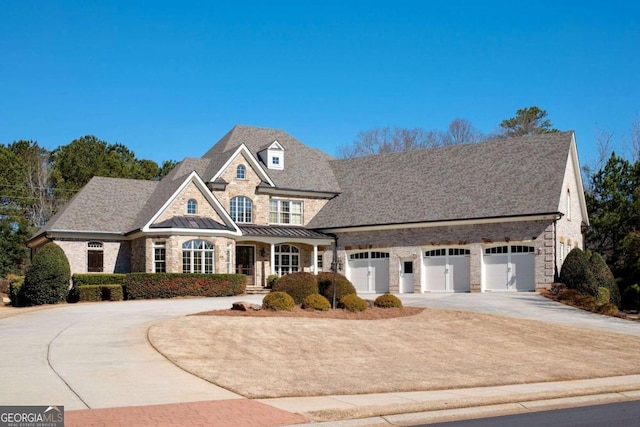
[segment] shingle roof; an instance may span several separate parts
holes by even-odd
[[[218,171],[241,144],[246,146],[255,158],[259,160],[258,152],[262,150],[276,140],[282,145],[285,151],[284,170],[264,169],[276,186],[281,188],[313,191],[334,192],[340,192],[338,183],[328,163],[334,158],[325,153],[307,146],[282,130],[237,125],[212,147],[202,158],[212,159],[206,170],[206,174],[202,175],[203,179],[208,180]]]
[[[55,230],[60,231],[72,230],[77,231],[90,231],[116,233],[123,233],[131,229],[136,217],[158,185],[158,182],[141,180],[99,177],[94,177],[55,215],[47,223],[36,235]]]
[[[329,201],[307,226],[317,229],[356,226],[423,222],[526,215],[557,212],[561,190],[573,132],[560,132],[526,137],[497,140],[482,143],[442,147],[423,150],[332,161],[331,165],[341,188],[341,194]]]

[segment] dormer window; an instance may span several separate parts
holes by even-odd
[[[194,199],[189,199],[187,203],[187,214],[190,215],[196,215],[197,213],[197,201]]]
[[[268,146],[263,149],[258,153],[261,160],[266,164],[268,169],[284,170],[284,148],[277,140],[274,141]]]
[[[246,177],[246,168],[245,166],[241,164],[242,165],[238,165],[236,171],[236,177],[237,179],[244,180]]]

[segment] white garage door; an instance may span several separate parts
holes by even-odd
[[[424,269],[425,283],[424,290],[431,292],[445,291],[454,292],[470,292],[470,250],[463,248],[440,248],[426,251],[425,250],[423,263]]]
[[[368,292],[385,293],[389,291],[389,252],[365,251],[350,254],[349,256],[347,277],[354,285],[358,293],[363,292]]]
[[[535,247],[527,245],[504,245],[496,247],[485,248],[484,255],[484,262],[485,272],[484,289],[490,291],[533,291],[535,288]]]

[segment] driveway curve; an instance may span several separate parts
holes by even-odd
[[[0,319],[0,342],[2,346],[0,401],[3,405],[64,405],[67,410],[145,405],[230,399],[242,397],[183,371],[164,358],[147,342],[147,330],[152,324],[170,318],[207,310],[229,308],[233,301],[244,300],[260,303],[262,296],[221,297],[64,305],[38,310]],[[565,324],[640,336],[640,323],[592,314],[551,301],[536,294],[410,294],[400,295],[405,305],[473,311]]]

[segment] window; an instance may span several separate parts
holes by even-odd
[[[164,242],[158,242],[153,244],[154,252],[154,273],[166,273],[166,246]]]
[[[532,246],[513,245],[515,246],[511,246],[511,253],[534,253],[535,250],[536,249]]]
[[[571,220],[571,194],[569,188],[567,191],[567,209],[566,207],[567,220]]]
[[[318,270],[321,271],[323,268],[323,255],[322,253],[318,253],[317,255],[316,264]]]
[[[275,165],[279,165],[280,163],[280,158],[277,156],[273,156],[272,159],[272,164]]]
[[[281,276],[287,274],[299,271],[299,267],[300,251],[297,247],[285,244],[281,245],[276,245],[274,249],[276,274]]]
[[[430,250],[425,252],[425,257],[431,257],[446,256],[446,249],[433,249],[435,250]]]
[[[238,165],[236,171],[236,178],[239,179],[244,180],[246,177],[246,168],[245,166],[241,164],[242,165]]]
[[[269,222],[272,224],[302,225],[303,221],[303,202],[299,201],[294,201],[271,199],[270,202],[270,213]]]
[[[242,196],[238,196],[231,199],[230,204],[230,214],[232,218],[235,222],[246,223],[252,222],[252,202],[249,198]]]
[[[496,254],[507,254],[508,252],[508,246],[499,246],[497,247],[486,248],[485,250],[485,254],[487,255]]]
[[[198,214],[197,213],[197,201],[194,199],[189,199],[187,203],[187,214],[192,215]]]
[[[560,243],[559,248],[559,264],[562,265],[564,258],[564,244],[562,243]]]
[[[351,260],[364,259],[368,259],[369,257],[369,252],[360,252],[358,253],[354,253],[349,255],[349,259]]]
[[[449,256],[470,256],[470,249],[452,248],[450,248],[449,251]]]
[[[103,242],[88,242],[87,265],[87,272],[103,272],[103,259],[104,261]]]
[[[202,273],[209,274],[214,273],[214,266],[213,262],[214,256],[214,247],[212,243],[202,240],[192,240],[186,242],[182,245],[183,255],[183,273]]]

